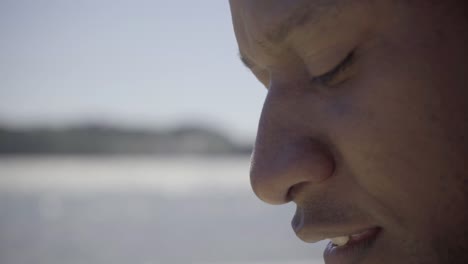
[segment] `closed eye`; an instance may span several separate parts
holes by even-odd
[[[354,59],[354,55],[355,53],[353,49],[335,68],[319,76],[312,77],[310,80],[313,84],[317,85],[326,86],[332,86],[336,85],[340,83],[345,80],[342,78],[337,78],[353,63]]]

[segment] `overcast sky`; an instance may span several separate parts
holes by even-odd
[[[58,125],[84,121],[106,122],[147,127],[167,127],[181,122],[204,123],[241,136],[253,137],[266,91],[239,62],[227,0],[125,0],[1,0],[0,8],[0,122],[17,125],[46,124]]]

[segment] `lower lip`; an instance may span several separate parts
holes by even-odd
[[[381,230],[381,229],[377,227],[368,230],[363,233],[356,239],[349,241],[346,245],[338,247],[331,242],[328,244],[324,252],[324,259],[326,264],[337,264],[356,263],[360,263],[360,260],[366,256],[375,243]]]

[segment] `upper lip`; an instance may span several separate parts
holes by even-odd
[[[348,204],[343,204],[335,199],[329,200],[325,197],[316,194],[313,198],[304,196],[306,192],[302,190],[307,185],[297,185],[291,192],[291,199],[297,206],[295,215],[291,223],[292,227],[298,238],[309,243],[314,243],[322,240],[358,234],[368,230],[379,228],[372,220],[366,212]],[[323,201],[329,201],[324,203]]]

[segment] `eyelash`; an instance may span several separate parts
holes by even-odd
[[[340,73],[347,69],[348,66],[350,66],[354,59],[354,50],[353,50],[333,69],[319,76],[318,76],[311,78],[311,82],[315,84],[317,84],[325,86],[330,86],[330,84],[338,75]]]

